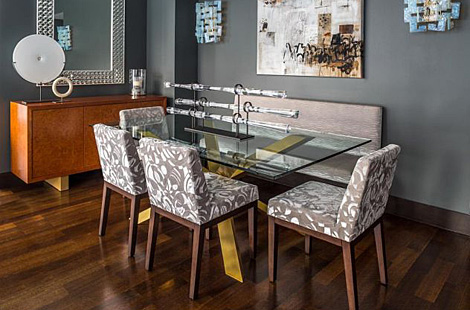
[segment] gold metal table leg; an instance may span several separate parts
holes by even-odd
[[[268,205],[265,203],[261,201],[258,201],[258,209],[266,213],[267,213],[267,211]]]
[[[226,275],[227,275],[240,282],[243,282],[243,274],[241,264],[240,252],[238,246],[235,235],[234,220],[231,218],[227,220],[218,224],[218,229],[220,242],[221,246],[224,265]]]
[[[233,218],[218,225],[219,236],[224,260],[225,273],[229,276],[240,282],[243,282],[243,274],[240,256],[235,236],[234,225]],[[291,135],[270,145],[263,150],[267,151],[264,159],[267,159],[275,154],[296,146],[301,145],[308,141],[308,137],[300,135]],[[211,172],[220,174],[230,178],[238,177],[246,172],[244,171],[221,166],[210,162],[208,167]],[[215,136],[205,135],[206,148],[217,152],[219,149],[217,140]],[[258,200],[258,208],[267,213],[267,204],[266,204]],[[256,158],[264,155],[258,154],[254,154],[249,157]]]
[[[138,224],[141,224],[149,220],[150,219],[151,209],[152,208],[147,208],[146,210],[142,211],[139,213]]]
[[[223,222],[218,224],[219,237],[222,253],[224,264],[225,274],[238,281],[243,283],[243,274],[240,254],[236,240],[233,217]],[[208,161],[208,170],[213,173],[217,173],[230,178],[235,177],[237,170],[222,166],[213,162]],[[206,148],[217,153],[219,150],[218,142],[216,137],[212,135],[205,135],[205,140]],[[211,126],[211,122],[206,121],[206,126]]]

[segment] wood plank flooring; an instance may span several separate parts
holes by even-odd
[[[199,299],[192,303],[188,298],[191,244],[189,230],[168,221],[163,221],[163,228],[158,240],[154,271],[148,273],[144,268],[147,225],[140,225],[135,259],[127,259],[127,241],[129,210],[130,203],[117,194],[112,194],[107,234],[100,238],[98,232],[102,183],[99,172],[71,177],[71,191],[59,193],[47,185],[40,184],[27,186],[12,177],[1,176],[0,185],[0,310],[46,310],[131,309],[135,310],[208,309],[222,310],[233,309],[348,309],[341,248],[313,239],[311,256],[304,255],[304,238],[295,232],[281,229],[280,234],[278,282],[273,286],[268,280],[267,257],[267,223],[265,214],[259,215],[259,249],[256,261],[250,261],[247,222],[246,215],[235,220],[246,278],[244,283],[239,283],[224,275],[221,253],[216,234],[211,242],[206,242],[203,257]],[[367,236],[356,248],[359,303],[361,309],[441,309],[470,310],[470,238],[388,215],[385,221],[385,238],[388,261],[389,287],[380,286],[373,235]],[[282,186],[259,182],[261,195],[266,199],[288,189]]]

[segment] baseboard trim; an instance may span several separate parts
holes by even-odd
[[[4,173],[0,173],[0,189],[17,187],[26,185],[26,184],[12,173],[10,172],[6,172]]]
[[[439,228],[468,236],[470,236],[470,215],[440,208],[396,197],[390,197],[386,212],[390,214],[394,215]]]

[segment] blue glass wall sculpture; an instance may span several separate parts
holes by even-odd
[[[450,0],[404,0],[404,2],[407,6],[404,10],[404,21],[410,25],[410,32],[415,33],[415,32],[438,31],[442,32],[450,30],[454,27],[454,20],[459,19],[461,3]]]
[[[216,43],[221,41],[222,35],[222,1],[204,1],[206,2],[196,3],[196,35],[198,43]]]

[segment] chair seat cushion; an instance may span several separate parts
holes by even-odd
[[[349,182],[353,171],[357,161],[361,157],[356,155],[348,153],[344,153],[321,162],[310,166],[306,168],[299,170],[299,173],[305,174],[322,179],[329,180],[347,185]]]
[[[302,226],[306,228],[330,235],[333,235],[337,221],[338,213],[345,191],[343,188],[317,182],[307,182],[287,192],[273,198],[269,200],[268,211],[268,215],[272,216],[276,218]]]
[[[241,207],[258,200],[259,196],[257,186],[233,179],[231,179],[212,173],[204,173],[209,192],[209,198],[211,207],[210,210],[211,214],[207,216],[203,217],[203,222],[207,222]]]

